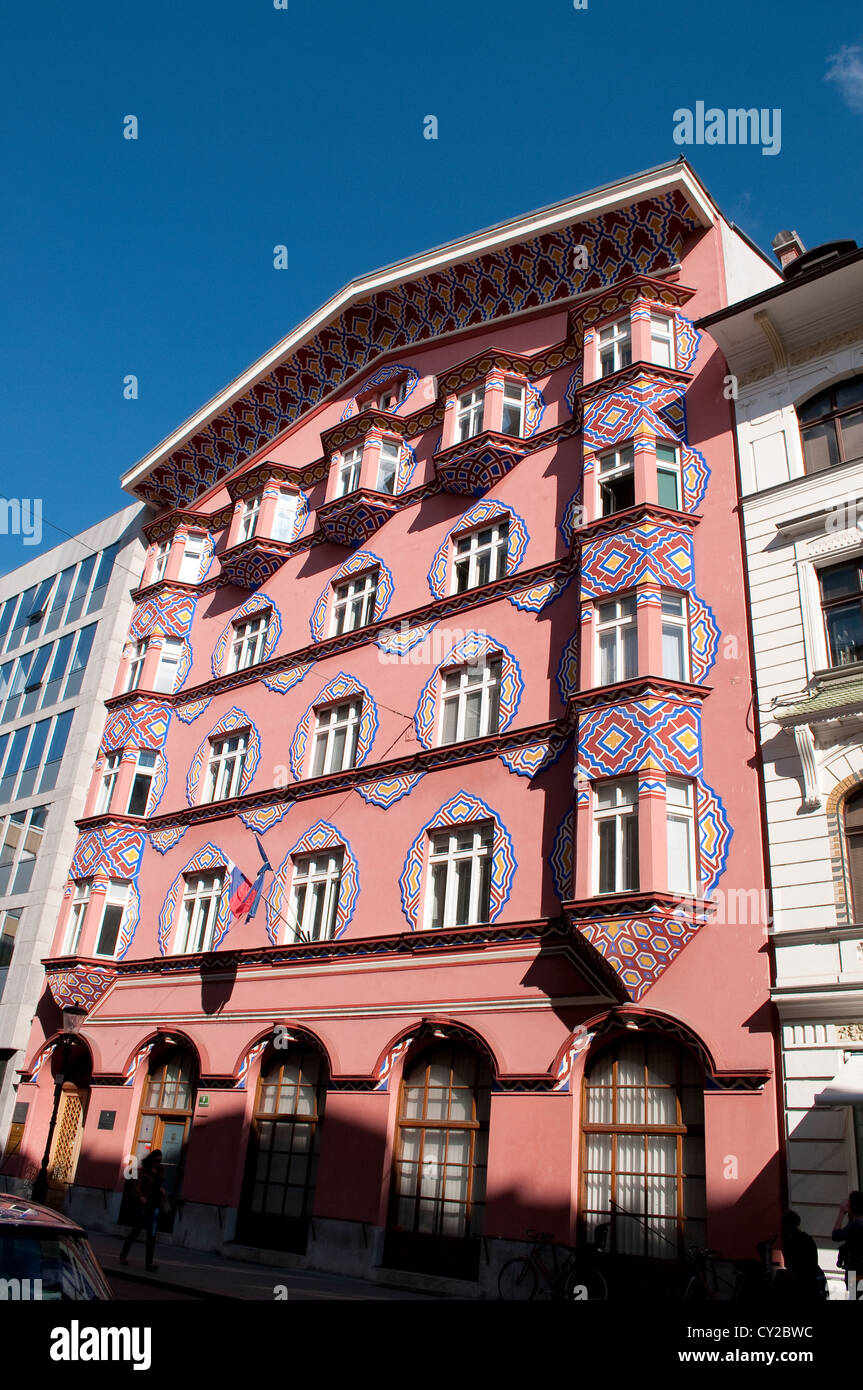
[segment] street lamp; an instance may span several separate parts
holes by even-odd
[[[56,1074],[53,1106],[46,1145],[38,1175],[34,1182],[32,1192],[32,1200],[43,1205],[47,1197],[49,1181],[48,1168],[62,1089],[68,1066],[69,1050],[74,1038],[80,1031],[87,1011],[79,1006],[65,1006],[63,1010],[63,1049],[61,1070]]]

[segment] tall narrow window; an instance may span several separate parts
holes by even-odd
[[[83,613],[85,600],[88,593],[96,561],[95,553],[82,561],[79,567],[66,614],[66,622],[76,621]]]
[[[140,684],[147,647],[147,640],[136,642],[133,648],[129,663],[125,688],[126,692],[132,691],[138,688]]]
[[[54,591],[49,609],[45,620],[44,629],[45,633],[53,631],[62,624],[63,614],[75,571],[74,565],[61,572],[56,589]]]
[[[522,384],[506,382],[504,389],[502,419],[502,433],[519,438],[523,437],[525,388]]]
[[[428,897],[426,923],[432,929],[488,922],[490,911],[491,874],[493,858],[493,826],[484,824],[455,827],[451,830],[432,832],[430,841]]]
[[[455,555],[453,569],[453,592],[458,593],[493,582],[506,574],[508,557],[509,519],[504,519],[488,527],[459,538],[455,541]]]
[[[229,667],[229,671],[235,671],[256,665],[263,660],[265,644],[268,632],[271,614],[268,609],[247,618],[234,626]]]
[[[205,544],[205,537],[201,535],[191,535],[187,536],[178,575],[179,581],[191,584],[196,584],[200,581],[201,567]]]
[[[498,732],[500,723],[500,692],[502,665],[500,658],[493,658],[442,673],[440,744],[448,744],[487,736]]]
[[[658,365],[669,367],[675,367],[674,329],[673,320],[667,315],[650,314],[651,332],[651,361]]]
[[[631,365],[632,360],[631,343],[631,324],[629,316],[614,323],[603,326],[599,331],[600,371],[602,378]]]
[[[475,1278],[479,1251],[471,1261],[464,1247],[482,1232],[485,1197],[491,1078],[489,1067],[479,1053],[467,1047],[442,1044],[424,1052],[406,1068],[400,1091],[386,1260],[397,1267],[418,1268]]]
[[[111,801],[122,758],[122,752],[114,752],[107,754],[100,781],[100,785],[95,808],[95,815],[104,814],[110,809]]]
[[[345,496],[358,489],[360,482],[363,448],[362,444],[343,451],[338,466],[338,475],[336,496],[340,497]]]
[[[667,819],[667,871],[669,892],[689,896],[695,893],[696,877],[695,829],[693,797],[693,785],[691,781],[669,778],[666,787]]]
[[[288,926],[288,941],[313,941],[330,939],[333,935],[337,913],[343,863],[343,850],[333,849],[316,855],[299,857],[294,862],[291,899],[291,914]]]
[[[658,501],[661,506],[676,510],[680,509],[681,488],[680,483],[680,467],[678,451],[674,446],[656,445],[656,452]]]
[[[689,646],[687,604],[686,596],[682,593],[662,592],[662,636],[663,676],[670,680],[689,681]]]
[[[634,460],[634,446],[626,446],[602,456],[599,461],[599,486],[603,516],[609,515],[635,505]]]
[[[173,692],[176,687],[180,664],[183,658],[184,648],[183,642],[175,639],[164,639],[153,683],[154,692],[167,693]]]
[[[50,741],[48,745],[38,789],[40,793],[53,789],[56,784],[73,717],[74,711],[70,710],[55,716]]]
[[[706,1244],[706,1201],[703,1099],[704,1075],[690,1054],[661,1038],[647,1036],[619,1042],[601,1052],[587,1067],[584,1084],[582,1190],[581,1208],[587,1236],[592,1236],[599,1224],[609,1224],[609,1251],[617,1255],[676,1260],[684,1256],[689,1247]]]
[[[485,391],[483,387],[478,387],[461,395],[458,399],[456,421],[456,442],[461,443],[474,436],[482,430],[483,423]]]
[[[63,693],[63,700],[74,698],[80,693],[97,628],[95,623],[86,627],[79,629],[69,670]]]
[[[26,829],[20,846],[15,874],[11,889],[13,894],[23,893],[29,891],[31,884],[37,856],[41,847],[48,807],[32,807],[29,812],[21,813],[26,822]]]
[[[374,620],[379,571],[375,569],[336,587],[334,593],[331,636],[334,636],[363,627]]]
[[[98,612],[102,608],[108,588],[119,548],[119,544],[115,543],[102,551],[86,610],[87,614]]]
[[[92,885],[89,880],[76,882],[63,949],[63,955],[76,955],[79,946],[85,913],[89,899]]]
[[[595,827],[597,892],[601,894],[636,890],[639,884],[638,841],[638,784],[635,778],[599,784],[595,789]]]
[[[835,465],[863,458],[863,373],[848,380],[839,382],[796,408],[802,436],[805,470],[807,474],[824,470]]]
[[[276,504],[272,530],[272,538],[279,541],[288,542],[294,538],[298,501],[297,494],[280,491]]]
[[[256,534],[261,502],[261,494],[243,499],[238,534],[238,544],[250,539]]]
[[[851,560],[819,569],[818,577],[831,666],[842,666],[863,660],[863,558],[857,557]]]
[[[146,816],[152,783],[158,766],[159,754],[146,750],[138,750],[127,810],[127,815]]]
[[[352,768],[355,764],[359,725],[362,702],[360,699],[317,711],[310,776],[317,777]]]
[[[394,493],[399,460],[400,448],[397,443],[385,440],[381,444],[376,485],[376,490],[390,494]]]
[[[224,880],[223,873],[219,871],[214,873],[203,873],[187,877],[183,897],[180,923],[174,952],[180,954],[192,954],[209,951],[212,947]]]
[[[0,917],[0,1000],[2,998],[11,963],[19,922],[23,909],[4,911]],[[7,1147],[7,1157],[9,1152]]]
[[[16,796],[23,797],[31,795],[36,789],[36,784],[47,746],[49,733],[52,721],[49,717],[32,725],[32,735],[24,758]]]
[[[248,738],[248,729],[212,741],[204,800],[209,801],[225,800],[239,795],[246,757]]]
[[[122,881],[112,881],[109,886],[96,939],[94,955],[102,957],[115,957],[118,935],[129,892],[129,883]]]
[[[68,633],[55,644],[53,657],[42,692],[41,708],[47,708],[60,700],[62,688],[74,642],[77,634],[73,633]]]
[[[164,578],[171,549],[171,539],[160,541],[156,547],[153,557],[151,573],[149,583],[155,583],[159,582]]]
[[[844,826],[846,851],[851,891],[851,917],[854,922],[863,921],[863,787],[846,799],[844,809]]]
[[[631,595],[597,604],[597,639],[599,663],[599,683],[604,685],[635,678],[638,673],[636,595]]]
[[[47,643],[33,652],[24,684],[23,697],[19,712],[21,716],[30,713],[38,707],[41,698],[43,682],[48,664],[53,651],[53,643]]]

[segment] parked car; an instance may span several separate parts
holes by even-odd
[[[79,1225],[57,1212],[23,1198],[0,1195],[0,1300],[53,1301],[79,1301],[112,1300],[114,1296],[84,1231]]]

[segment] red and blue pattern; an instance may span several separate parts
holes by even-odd
[[[509,506],[498,501],[479,501],[463,515],[437,550],[428,574],[428,583],[433,598],[445,598],[449,591],[450,560],[454,553],[454,539],[472,530],[481,530],[485,526],[508,519],[509,524],[506,573],[517,573],[530,538],[524,520]]]
[[[150,832],[149,838],[153,848],[163,855],[176,845],[183,837],[187,829],[186,825],[178,825]]]
[[[408,853],[399,881],[403,911],[412,931],[418,930],[423,873],[430,833],[452,826],[492,821],[493,829],[492,862],[489,922],[494,922],[508,900],[517,864],[509,832],[495,811],[480,799],[461,790],[440,808],[438,812],[421,828]]]
[[[319,693],[306,710],[296,729],[289,751],[291,767],[295,778],[299,781],[303,776],[303,764],[307,745],[317,711],[328,705],[335,704],[357,696],[362,700],[354,766],[359,767],[364,763],[370,751],[378,726],[377,706],[369,690],[355,678],[344,672],[339,672]]]
[[[574,847],[573,814],[571,810],[567,810],[555,833],[552,851],[549,860],[555,892],[562,903],[572,898],[573,892],[573,865]]]
[[[576,631],[566,644],[562,652],[556,675],[556,680],[563,704],[578,693],[580,634]]]
[[[532,612],[540,612],[563,593],[573,578],[571,573],[559,575],[556,579],[541,582],[527,589],[511,592],[506,595],[507,600],[520,610]]]
[[[240,819],[248,828],[259,834],[265,833],[284,818],[290,809],[290,805],[276,805],[259,808],[249,812],[241,813]]]
[[[369,551],[363,550],[355,553],[336,570],[315,604],[310,621],[311,634],[314,641],[324,640],[328,609],[336,587],[347,579],[373,569],[378,569],[379,575],[373,621],[379,621],[386,612],[392,597],[394,586],[392,573],[380,558]]]
[[[85,831],[79,836],[70,869],[70,878],[75,879],[87,879],[103,873],[108,879],[129,880],[137,877],[146,837],[145,832],[121,826],[114,827],[106,826]]]
[[[579,921],[578,926],[583,935],[617,973],[633,1002],[638,1002],[666,970],[699,929],[699,924],[681,913],[646,912],[643,916],[631,918],[621,917]]]
[[[102,997],[116,977],[116,973],[111,967],[88,965],[67,969],[46,971],[46,979],[53,998],[58,1008],[77,1007],[89,1011]]]
[[[137,642],[155,634],[175,639],[185,638],[192,625],[197,599],[195,595],[167,591],[149,597],[137,605],[134,611],[129,631],[130,640]]]
[[[259,731],[254,723],[246,713],[237,707],[232,707],[210,731],[197,750],[187,776],[186,787],[187,803],[194,807],[198,798],[198,790],[205,762],[209,757],[212,741],[220,736],[244,729],[248,731],[245,759],[239,785],[239,795],[244,795],[252,781],[260,758],[261,744]]]
[[[274,875],[272,884],[265,898],[267,931],[272,944],[277,945],[281,927],[289,927],[288,941],[295,939],[295,928],[291,920],[290,906],[292,865],[297,857],[333,849],[342,849],[343,861],[333,935],[334,939],[342,936],[353,918],[360,887],[357,861],[349,842],[335,826],[320,819],[293,846]]]
[[[419,740],[426,749],[433,746],[439,696],[441,672],[460,665],[476,664],[487,655],[499,656],[501,661],[500,701],[499,708],[499,732],[505,731],[516,714],[524,687],[519,665],[508,649],[485,633],[473,631],[468,633],[453,646],[449,654],[438,665],[423,689],[414,719]]]
[[[593,451],[605,450],[625,440],[632,439],[638,430],[648,429],[655,435],[662,437],[667,434],[667,422],[660,417],[660,412],[664,410],[682,394],[680,382],[660,380],[650,368],[634,368],[625,385],[599,393],[585,403],[582,427],[584,446]]]
[[[615,533],[584,542],[582,554],[582,597],[596,597],[649,582],[662,587],[691,589],[694,581],[693,543],[691,533],[669,522],[644,519],[627,528],[626,532]]]
[[[642,768],[665,770],[672,775],[695,777],[701,773],[701,732],[700,707],[674,699],[647,698],[610,705],[580,713],[578,733],[578,772],[584,778],[610,777],[632,773]]]
[[[519,748],[499,754],[502,762],[510,771],[531,780],[538,772],[551,766],[558,761],[568,743],[568,739],[558,739],[550,738],[523,745]]]
[[[102,752],[110,752],[130,747],[153,751],[161,751],[167,738],[171,716],[171,706],[159,700],[138,700],[132,704],[123,706],[110,712],[107,718],[101,744]]]
[[[387,777],[363,784],[357,784],[355,791],[368,803],[385,809],[389,808],[412,791],[425,774],[418,772]]]
[[[377,1079],[373,1089],[380,1092],[388,1092],[389,1084],[395,1066],[407,1051],[414,1040],[414,1035],[408,1035],[402,1039],[389,1050],[380,1061],[376,1070]]]
[[[403,619],[399,628],[381,631],[374,639],[376,646],[386,654],[397,657],[405,655],[421,643],[436,626],[436,622],[430,622],[411,625]]]
[[[265,677],[262,682],[266,688],[276,693],[286,694],[298,684],[312,668],[312,663],[308,662],[287,669],[272,676]]]
[[[595,1034],[580,1026],[573,1032],[556,1059],[552,1069],[555,1078],[551,1088],[553,1092],[568,1094],[571,1090],[571,1084],[577,1058],[590,1046]]]
[[[211,702],[209,698],[201,698],[175,707],[175,711],[179,719],[183,722],[188,724],[192,722],[203,714],[209,706]]]

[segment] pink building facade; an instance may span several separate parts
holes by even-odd
[[[87,802],[19,1095],[30,1107],[4,1171],[23,1177],[39,1163],[62,1074],[55,1140],[73,1154],[68,1209],[93,1227],[118,1222],[131,1161],[160,1146],[175,1201],[163,1237],[207,1249],[266,1249],[310,1266],[378,1277],[437,1277],[492,1291],[501,1265],[537,1228],[571,1244],[609,1224],[611,1250],[635,1270],[671,1269],[693,1243],[737,1259],[777,1228],[781,1196],[770,975],[763,913],[727,912],[727,901],[762,902],[765,884],[731,413],[720,353],[692,322],[776,275],[726,222],[683,161],[636,176],[354,283],[133,470],[123,484],[152,506],[151,547]],[[264,852],[270,866],[254,917],[231,911],[232,870],[254,881]],[[87,1010],[80,1032],[64,1049],[62,1007]]]

